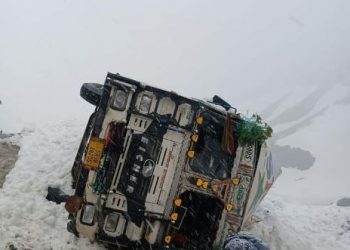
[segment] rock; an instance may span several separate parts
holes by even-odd
[[[19,146],[10,144],[11,143],[4,143],[0,142],[0,156],[1,154],[0,161],[0,188],[1,188],[5,180],[6,175],[8,174],[14,165],[16,161],[18,156]]]
[[[343,199],[339,199],[336,204],[338,205],[336,206],[349,207],[350,207],[350,198],[341,198]]]

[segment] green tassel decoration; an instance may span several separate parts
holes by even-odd
[[[240,125],[239,123],[237,134],[238,132],[238,140],[241,145],[253,144],[257,142],[257,143],[262,144],[267,138],[271,137],[273,132],[272,128],[265,123],[263,123],[261,117],[256,114],[251,117],[253,118],[248,118],[242,119]]]

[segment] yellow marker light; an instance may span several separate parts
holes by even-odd
[[[196,118],[196,122],[198,125],[202,125],[204,121],[203,117],[198,117]]]
[[[178,217],[178,213],[175,212],[171,214],[171,219],[173,222],[177,221]]]
[[[170,244],[170,243],[172,239],[173,238],[169,235],[168,235],[164,237],[164,241],[166,244]]]
[[[199,138],[199,135],[197,134],[193,134],[191,137],[192,142],[197,142]]]
[[[232,182],[234,185],[238,185],[240,183],[240,179],[238,178],[234,178],[233,177]]]
[[[212,187],[211,187],[213,192],[217,192],[218,190],[218,185],[214,184],[213,183]]]
[[[208,188],[208,182],[206,181],[204,181],[202,185],[203,188],[206,189]]]
[[[178,207],[181,206],[182,202],[182,200],[178,198],[179,199],[175,199],[174,203],[176,204],[174,205]]]
[[[190,158],[194,158],[195,154],[195,151],[191,150],[187,152],[187,156]]]
[[[203,185],[204,181],[202,179],[198,178],[196,182],[196,185],[199,187]]]
[[[233,205],[232,204],[228,204],[226,205],[226,209],[228,212],[232,211],[233,207]]]

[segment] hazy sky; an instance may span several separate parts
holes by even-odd
[[[255,111],[267,106],[288,92],[308,86],[337,83],[350,75],[350,2],[346,0],[239,1],[155,1],[7,1],[1,0],[0,6],[0,98],[3,103],[0,107],[0,128],[6,131],[18,131],[24,125],[46,121],[54,121],[81,115],[85,118],[91,107],[79,99],[79,89],[82,82],[103,82],[107,71],[116,72],[194,97],[209,97],[217,93],[243,110]]]

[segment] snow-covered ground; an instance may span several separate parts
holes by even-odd
[[[3,187],[0,191],[0,249],[9,249],[10,245],[22,249],[105,249],[97,244],[92,244],[86,239],[78,239],[66,231],[67,214],[62,204],[58,205],[45,199],[48,185],[58,186],[71,194],[70,181],[71,183],[70,170],[84,127],[85,123],[77,120],[73,120],[37,128],[33,132],[25,133],[18,141],[21,147],[18,160],[15,166],[7,176]],[[263,239],[263,241],[273,249],[325,249],[348,249],[350,245],[350,208],[341,208],[333,204],[327,205],[301,205],[297,202],[286,201],[274,186],[271,192],[262,203],[257,215],[262,221],[255,224],[250,230]]]
[[[101,249],[95,244],[91,244],[85,239],[78,239],[66,231],[67,214],[63,205],[58,205],[45,199],[47,192],[47,186],[52,185],[62,187],[65,191],[72,192],[70,188],[70,170],[78,144],[81,138],[84,125],[80,122],[74,121],[70,121],[61,124],[53,125],[35,129],[33,132],[27,133],[18,141],[21,147],[18,160],[15,166],[7,176],[3,187],[0,191],[0,249],[10,249],[10,244],[19,249]]]
[[[284,168],[283,173],[279,178],[275,184],[275,189],[271,194],[276,194],[291,202],[297,202],[301,204],[316,205],[327,205],[341,198],[350,196],[350,182],[347,180],[350,173],[348,156],[349,152],[350,133],[348,127],[348,114],[350,114],[350,79],[344,82],[327,86],[320,86],[316,88],[306,88],[292,92],[278,106],[269,119],[272,123],[274,130],[274,134],[278,137],[277,144],[282,145],[287,145],[309,151],[315,158],[315,162],[310,169],[303,171],[291,168]]]
[[[250,231],[261,238],[272,250],[278,250],[282,249],[289,250],[305,250],[309,249],[336,250],[343,250],[350,249],[350,211],[349,207],[339,207],[334,204],[326,205],[304,205],[286,201],[281,197],[270,194],[262,202],[256,214],[261,221],[254,224]]]

